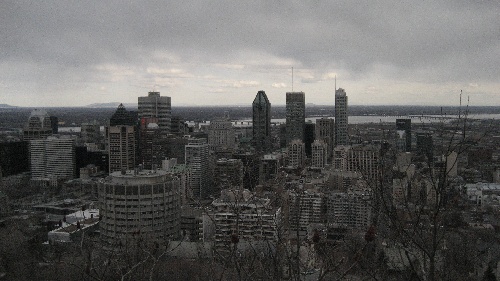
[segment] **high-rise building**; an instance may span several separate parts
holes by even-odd
[[[254,100],[252,105],[253,113],[252,121],[253,125],[253,143],[256,150],[265,152],[270,150],[271,146],[271,105],[265,92],[263,91],[259,91],[256,96]]]
[[[411,150],[412,139],[411,128],[411,119],[396,119],[396,131],[404,131],[405,135],[405,150],[403,151],[410,152]],[[399,135],[397,136],[401,135],[403,134],[397,134]]]
[[[328,152],[328,156],[330,159],[333,155],[333,150],[335,139],[334,140],[335,132],[335,120],[333,119],[326,118],[322,118],[320,119],[316,119],[315,134],[315,139],[318,140],[323,140],[327,145]]]
[[[147,97],[138,97],[138,115],[139,119],[145,117],[153,117],[158,118],[158,125],[162,133],[170,133],[171,127],[171,98],[167,96],[161,97],[159,92],[149,92]]]
[[[294,169],[299,168],[304,166],[305,158],[306,158],[305,151],[305,145],[301,140],[295,139],[289,144],[288,145],[287,153],[288,159],[288,164],[287,166]]]
[[[293,140],[297,140],[304,141],[305,114],[305,96],[304,92],[287,92],[286,95],[286,142],[288,146]]]
[[[210,191],[210,185],[211,181],[209,171],[209,146],[206,142],[206,139],[202,139],[190,138],[188,143],[185,147],[185,164],[191,167],[191,186],[194,199],[200,199],[205,198],[209,195]]]
[[[312,150],[311,146],[315,139],[315,124],[310,121],[308,121],[304,126],[304,137],[305,151],[307,156],[310,157],[311,157]]]
[[[24,127],[23,132],[23,140],[27,141],[37,139],[44,139],[49,136],[51,136],[53,132],[52,126],[51,119],[47,112],[41,109],[36,109],[32,111],[27,123]]]
[[[298,231],[301,236],[305,235],[310,224],[319,223],[326,223],[327,202],[325,194],[316,189],[308,189],[305,190],[289,192],[289,227],[293,232]]]
[[[230,157],[234,150],[235,146],[235,134],[234,129],[232,123],[229,119],[224,118],[220,119],[211,121],[208,130],[208,144],[210,145],[210,149],[215,152],[217,156],[224,157]]]
[[[327,145],[324,141],[320,140],[315,140],[312,145],[312,157],[311,168],[319,169],[324,168],[327,162]]]
[[[348,98],[344,89],[340,88],[335,91],[335,145],[349,145],[348,126]]]
[[[159,118],[153,117],[144,117],[140,119],[139,132],[139,143],[138,147],[139,151],[138,156],[138,163],[143,165],[144,169],[153,169],[153,164],[158,163],[160,159],[156,159],[157,155],[157,151],[155,151],[155,145],[154,140],[159,138],[160,134],[159,127],[157,123]]]
[[[141,239],[147,243],[166,243],[170,240],[178,239],[180,227],[179,179],[170,175],[164,170],[144,170],[136,169],[110,173],[112,175],[99,185],[99,193],[100,215],[102,219],[100,223],[100,235],[104,242],[112,245],[135,246],[137,239]]]
[[[30,145],[31,174],[33,180],[49,180],[72,179],[75,175],[75,138],[68,136],[50,136],[45,139],[31,140]]]
[[[25,141],[16,141],[14,142],[4,142],[0,143],[0,166],[4,177],[21,173],[29,171],[30,164],[29,159],[29,142]]]
[[[122,103],[121,103],[110,119],[109,125],[106,129],[107,148],[109,156],[109,173],[117,171],[134,169],[136,160],[136,130],[137,120],[133,113],[126,110]]]

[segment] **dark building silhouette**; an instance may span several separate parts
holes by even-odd
[[[58,117],[54,116],[50,116],[50,120],[51,126],[52,134],[58,134]]]
[[[256,96],[254,100],[252,105],[253,115],[252,119],[253,125],[252,133],[253,141],[254,146],[257,151],[269,151],[271,147],[271,104],[268,99],[264,91],[259,91]]]
[[[109,159],[108,154],[102,151],[88,151],[85,146],[75,146],[76,162],[76,173],[77,177],[80,177],[80,169],[92,164],[98,167],[100,171],[108,171]]]
[[[305,152],[308,157],[310,157],[312,153],[312,143],[314,142],[315,138],[315,124],[313,123],[305,123],[304,130],[304,136]]]
[[[18,141],[16,142],[8,142],[0,143],[0,165],[3,177],[21,173],[29,171],[30,167],[29,156],[29,143],[26,141]]]
[[[432,134],[427,132],[418,132],[416,135],[416,150],[418,155],[426,156],[429,161],[433,161],[433,141]]]
[[[137,112],[131,111],[127,111],[123,105],[124,104],[120,104],[115,112],[110,119],[109,124],[111,126],[123,126],[121,125],[130,126],[136,126],[137,124]]]
[[[304,92],[287,92],[286,95],[286,142],[288,146],[293,140],[297,140],[304,141],[305,112],[305,96]]]

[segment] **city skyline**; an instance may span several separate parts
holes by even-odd
[[[500,104],[498,69],[500,61],[499,24],[500,6],[494,1],[468,2],[394,3],[382,0],[376,3],[324,2],[228,2],[206,3],[187,1],[180,3],[126,3],[109,1],[94,4],[61,2],[37,3],[19,1],[0,3],[1,44],[0,61],[0,104],[35,107],[60,106],[84,106],[89,104],[114,102],[133,103],[147,92],[156,91],[172,98],[172,106],[231,105],[250,104],[257,91],[264,90],[273,105],[285,105],[285,92],[300,91],[308,93],[308,103],[323,105],[334,104],[335,76],[338,85],[350,92],[350,105],[458,105],[460,92],[469,97],[471,106]]]

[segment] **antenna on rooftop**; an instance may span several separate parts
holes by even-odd
[[[292,93],[293,91],[293,81],[294,83],[293,76],[293,65],[292,68]]]

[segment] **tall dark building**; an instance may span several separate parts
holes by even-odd
[[[0,165],[2,172],[3,176],[8,176],[17,174],[29,171],[30,166],[29,159],[29,143],[26,141],[18,141],[16,142],[8,142],[0,143]]]
[[[286,92],[286,140],[288,146],[292,141],[297,139],[304,142],[305,113],[305,96],[304,92]]]
[[[312,143],[314,142],[315,138],[315,124],[310,122],[306,123],[305,122],[304,132],[304,136],[305,152],[308,157],[310,157],[312,152]]]
[[[134,169],[136,161],[136,143],[137,135],[136,125],[137,127],[136,116],[132,113],[127,111],[122,103],[110,119],[110,126],[107,127],[106,134],[108,143],[109,165],[109,172]]]
[[[405,151],[410,153],[411,149],[412,138],[411,133],[411,119],[396,119],[396,130],[399,131],[404,131],[405,133]]]
[[[335,91],[335,145],[349,145],[348,126],[348,98],[344,89],[340,88]]]
[[[253,144],[257,151],[269,151],[271,144],[271,105],[265,92],[263,91],[259,91],[256,96],[252,104],[253,114],[252,120],[253,124]]]
[[[50,116],[50,120],[52,132],[52,134],[58,134],[58,117],[54,116]]]
[[[433,141],[432,134],[428,132],[418,132],[416,135],[416,146],[417,154],[426,156],[429,161],[433,161]]]

